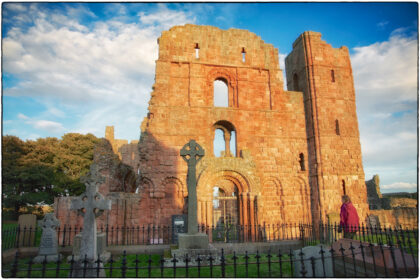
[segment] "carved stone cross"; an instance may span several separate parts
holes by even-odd
[[[84,218],[83,228],[82,233],[80,255],[84,260],[85,255],[88,261],[94,261],[97,257],[97,233],[96,218],[102,214],[104,210],[108,210],[111,209],[111,201],[104,198],[98,191],[98,187],[105,179],[91,169],[91,174],[85,181],[86,191],[78,197],[73,200],[71,206],[71,210],[77,210]]]
[[[189,143],[185,144],[181,150],[180,154],[185,161],[187,162],[188,166],[187,180],[188,196],[188,234],[194,234],[198,232],[197,209],[197,200],[196,187],[197,183],[196,174],[196,165],[198,162],[204,155],[204,151],[200,145],[193,140],[190,140]]]

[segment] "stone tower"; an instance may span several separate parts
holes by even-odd
[[[361,218],[367,214],[367,204],[355,106],[355,97],[350,63],[347,48],[335,49],[320,40],[320,33],[306,32],[297,39],[286,63],[288,91],[283,90],[282,72],[279,67],[278,50],[249,31],[235,29],[223,30],[208,26],[185,25],[173,27],[159,38],[159,57],[156,63],[156,74],[147,117],[142,121],[139,148],[140,188],[144,198],[156,209],[147,214],[151,221],[162,224],[169,223],[171,215],[185,213],[187,167],[179,154],[180,149],[192,138],[205,149],[206,154],[197,167],[198,220],[200,224],[209,225],[235,223],[249,227],[249,235],[254,235],[254,225],[325,221],[325,215],[331,212],[339,212],[343,191],[350,195],[358,208]],[[216,130],[222,131],[226,149],[221,156],[214,154],[213,145]],[[215,101],[219,84],[225,88],[226,106],[216,105]]]
[[[322,40],[320,33],[307,31],[300,35],[293,44],[293,50],[286,59],[287,86],[290,90],[303,91],[306,120],[306,131],[308,144],[309,178],[311,189],[311,209],[315,220],[321,219],[325,220],[325,215],[338,210],[341,203],[340,195],[348,194],[357,209],[361,218],[366,216],[368,210],[366,190],[359,137],[358,121],[356,114],[355,91],[349,53],[346,47],[336,49]]]

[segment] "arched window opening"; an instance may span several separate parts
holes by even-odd
[[[246,55],[245,48],[242,48],[242,62],[245,62],[246,60]]]
[[[295,91],[299,91],[299,82],[298,75],[295,73],[293,76],[293,90]]]
[[[195,58],[198,59],[199,57],[199,45],[197,42],[195,45]]]
[[[333,82],[334,84],[335,80],[335,75],[334,70],[331,70],[331,82]]]
[[[236,157],[237,152],[236,143],[236,133],[235,129],[231,123],[226,121],[219,121],[214,124],[214,129],[215,129],[213,145],[214,150],[214,157],[229,157],[233,156]]]
[[[342,180],[342,186],[343,194],[346,195],[346,187],[345,182],[346,181]]]
[[[228,107],[229,105],[229,101],[228,86],[226,81],[219,79],[218,79],[214,81],[214,106],[217,107]]]
[[[214,154],[216,157],[220,157],[224,155],[225,153],[225,146],[224,137],[224,133],[222,129],[216,129],[215,131],[215,135],[213,143],[214,149]]]
[[[339,122],[336,118],[335,123],[335,127],[336,135],[340,135],[340,131]]]
[[[302,153],[300,153],[299,158],[299,162],[301,171],[305,171],[306,169],[305,170],[305,165],[304,154]]]

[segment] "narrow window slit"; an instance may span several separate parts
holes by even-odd
[[[199,45],[197,42],[195,45],[195,58],[198,59],[199,57]]]
[[[242,48],[242,62],[245,62],[246,60],[246,55],[245,48]]]
[[[339,122],[336,118],[335,123],[335,127],[336,135],[340,135],[340,131]]]
[[[334,84],[335,80],[335,75],[334,70],[331,70],[331,82],[333,82]]]

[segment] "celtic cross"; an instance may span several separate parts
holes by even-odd
[[[71,204],[71,210],[77,210],[84,218],[81,242],[80,253],[81,257],[87,256],[87,260],[92,261],[96,260],[97,254],[97,233],[96,218],[102,214],[104,210],[108,210],[111,209],[111,201],[104,198],[98,191],[99,185],[105,180],[100,176],[91,168],[90,176],[85,180],[86,190],[85,192],[73,200]]]
[[[196,165],[201,159],[204,155],[204,151],[200,145],[193,140],[191,140],[186,144],[184,145],[180,152],[180,154],[185,161],[187,162],[188,166],[187,178],[188,198],[188,234],[194,234],[198,232],[197,209],[197,200],[196,187],[197,183],[196,174]]]

